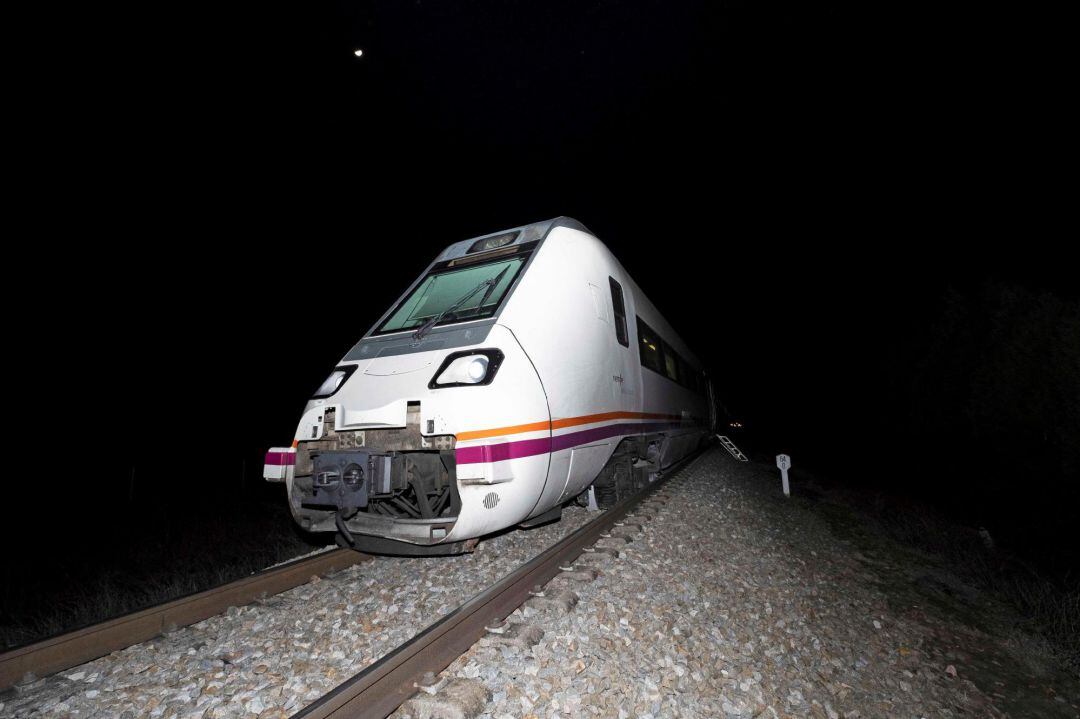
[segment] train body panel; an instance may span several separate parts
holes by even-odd
[[[373,550],[466,550],[478,537],[549,513],[627,463],[642,459],[656,472],[692,451],[707,433],[708,393],[700,365],[608,249],[575,221],[560,219],[450,245],[350,352],[305,409],[291,449],[274,462],[290,462],[286,472],[268,465],[267,478],[286,478],[294,518],[309,531],[334,531]]]
[[[553,426],[550,469],[538,511],[545,510],[573,494],[580,492],[607,460],[616,442],[610,437],[603,437],[603,428],[615,423],[611,413],[639,411],[634,397],[622,398],[616,385],[612,346],[615,337],[606,300],[608,293],[606,276],[602,283],[598,242],[579,230],[560,228],[552,231],[519,288],[518,293],[500,317],[525,347],[545,386]]]

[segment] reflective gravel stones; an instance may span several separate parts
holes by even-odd
[[[442,558],[379,558],[248,606],[231,608],[228,612],[35,683],[0,698],[0,717],[87,717],[247,719],[292,715],[465,601],[597,515],[571,505],[564,511],[562,521],[529,530],[510,531],[481,542],[473,554]]]
[[[721,450],[708,453],[662,488],[667,504],[653,503],[625,521],[640,525],[633,540],[609,555],[599,544],[543,588],[545,597],[562,588],[572,589],[580,601],[566,613],[539,610],[532,599],[507,619],[530,641],[508,641],[504,636],[486,635],[442,674],[446,677],[481,680],[492,693],[480,719],[572,717],[648,718],[675,717],[813,717],[823,719],[869,719],[875,717],[1002,717],[1000,688],[992,681],[965,677],[961,657],[975,657],[988,638],[972,626],[956,632],[956,617],[931,606],[902,604],[884,588],[897,566],[869,557],[857,558],[847,539],[837,535],[813,504],[781,496],[773,469],[737,462]],[[1071,704],[1043,698],[1037,710],[1011,712],[1011,716],[1078,716]],[[571,574],[586,571],[596,574],[594,581],[572,581]]]

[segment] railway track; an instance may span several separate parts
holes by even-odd
[[[553,578],[568,570],[581,554],[614,530],[615,525],[649,520],[650,506],[667,501],[655,495],[660,488],[699,455],[693,456],[667,472],[665,477],[579,527],[519,566],[507,564],[507,574],[396,647],[376,654],[381,657],[315,700],[311,701],[292,716],[298,719],[329,717],[387,717],[413,696],[429,672],[437,675],[473,646],[493,626],[498,625]],[[150,640],[170,630],[195,623],[256,600],[305,584],[313,577],[345,568],[370,558],[350,550],[335,550],[285,564],[230,584],[12,650],[0,655],[0,690],[10,687],[32,674],[36,679],[68,669],[121,649]],[[597,560],[606,550],[597,546]],[[637,515],[625,523],[628,515]]]
[[[10,650],[0,654],[0,691],[10,688],[29,675],[39,678],[67,669],[148,640],[167,631],[193,624],[226,611],[229,607],[245,605],[264,597],[280,593],[306,583],[314,576],[334,572],[371,558],[351,550],[337,549],[288,562],[227,584]]]
[[[619,503],[470,599],[432,625],[294,715],[291,719],[385,719],[413,695],[422,682],[430,682],[430,676],[442,671],[480,639],[490,627],[498,625],[549,581],[570,567],[576,559],[659,490],[666,482],[701,455],[696,453],[667,472],[662,480],[642,488],[638,493]]]

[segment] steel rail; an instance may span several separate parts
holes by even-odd
[[[38,678],[61,671],[150,639],[174,628],[192,624],[224,612],[228,607],[248,604],[264,596],[276,594],[306,583],[314,576],[340,570],[371,558],[354,550],[336,549],[279,565],[227,584],[65,633],[7,651],[0,655],[0,690],[9,689],[29,673]]]
[[[648,485],[619,503],[470,599],[418,634],[314,702],[293,715],[291,719],[385,719],[416,692],[416,684],[426,672],[440,673],[485,634],[487,626],[504,619],[527,600],[535,586],[544,585],[609,530],[639,504],[702,454],[698,452],[669,469],[661,480]]]

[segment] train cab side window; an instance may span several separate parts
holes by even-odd
[[[614,315],[614,321],[616,336],[619,343],[625,347],[629,347],[629,342],[623,291],[621,285],[613,278],[609,277]]]
[[[661,354],[659,338],[640,318],[636,318],[638,331],[640,359],[642,366],[662,374],[663,370],[663,362]]]

